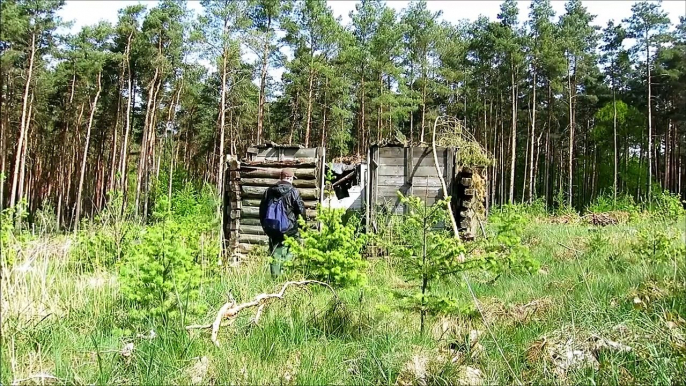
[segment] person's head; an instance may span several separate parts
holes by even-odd
[[[294,179],[294,170],[290,168],[285,168],[281,170],[281,175],[280,177],[282,181],[284,181],[292,183]]]

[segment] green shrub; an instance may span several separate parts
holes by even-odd
[[[634,243],[633,250],[642,258],[646,258],[654,262],[674,262],[683,260],[686,256],[686,245],[680,240],[679,236],[674,235],[667,232],[662,227],[654,226],[650,226],[639,233],[637,242]]]
[[[632,196],[627,194],[618,195],[616,203],[611,193],[609,194],[603,194],[598,196],[587,206],[586,211],[590,213],[604,213],[614,211],[620,211],[627,212],[631,214],[635,214],[641,211],[640,205],[637,204]]]
[[[668,221],[675,221],[684,214],[683,206],[679,195],[671,193],[667,190],[653,194],[649,209],[652,215],[658,219]]]
[[[122,199],[121,192],[110,192],[107,206],[91,221],[83,220],[77,236],[76,244],[71,253],[72,264],[82,269],[93,270],[99,268],[108,268],[120,262],[122,258],[132,246],[139,236],[141,225],[129,219],[130,212],[121,213]]]
[[[129,310],[129,315],[135,319],[163,316],[173,318],[183,312],[196,314],[204,311],[196,303],[202,278],[202,269],[194,260],[188,244],[188,231],[172,218],[167,199],[159,197],[153,216],[158,222],[146,228],[138,245],[128,251],[121,266],[119,276],[124,297],[135,306]]]
[[[354,216],[344,221],[345,210],[328,208],[319,206],[317,210],[318,219],[321,223],[321,231],[309,228],[303,219],[299,219],[301,240],[287,238],[285,243],[289,248],[295,259],[286,265],[308,278],[325,281],[333,285],[341,287],[349,287],[362,285],[366,284],[366,274],[364,273],[367,263],[362,257],[361,253],[366,241],[366,235],[359,232],[360,219]]]
[[[26,209],[27,203],[25,199],[21,199],[14,207],[7,208],[0,212],[0,249],[1,267],[10,268],[16,263],[16,258],[18,257],[21,244],[27,241],[34,239],[34,237],[30,232],[26,231],[20,227],[15,227],[15,222],[20,224],[24,223],[29,214]],[[2,179],[0,179],[0,184],[2,183]]]
[[[538,271],[539,267],[539,262],[532,258],[529,248],[523,243],[522,238],[523,230],[528,222],[526,217],[508,205],[504,209],[500,217],[494,223],[496,231],[496,235],[488,241],[485,249],[489,256],[486,260],[484,268],[498,275],[506,271],[511,271],[519,273],[529,272],[530,273]]]

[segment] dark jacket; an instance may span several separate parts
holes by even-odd
[[[290,226],[284,234],[291,237],[298,235],[298,225],[297,220],[299,216],[305,217],[306,214],[304,204],[298,191],[291,183],[284,181],[279,181],[277,184],[267,189],[260,205],[259,215],[261,223],[264,229],[263,221],[265,217],[268,205],[273,200],[283,197],[284,201],[284,207]],[[273,239],[282,239],[283,235],[279,234],[275,235],[266,232],[269,237]]]

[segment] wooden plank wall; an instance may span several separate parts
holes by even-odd
[[[224,229],[228,237],[227,247],[232,255],[243,255],[256,245],[268,245],[268,239],[261,227],[259,219],[259,206],[265,191],[279,181],[281,169],[287,167],[295,169],[296,179],[293,184],[299,191],[306,207],[308,219],[313,219],[316,215],[316,206],[322,199],[322,185],[323,177],[322,167],[326,151],[322,148],[251,148],[248,152],[248,158],[241,163],[234,159],[229,160],[228,176],[230,180],[228,190],[229,212],[226,221],[230,225]]]
[[[370,156],[372,160],[370,169],[371,191],[372,197],[370,201],[379,205],[391,205],[395,213],[402,213],[404,209],[400,204],[397,195],[397,190],[406,195],[414,195],[422,198],[430,205],[443,197],[440,179],[437,176],[431,147],[377,147],[370,150]],[[437,152],[441,173],[450,186],[454,170],[454,149],[438,147]]]

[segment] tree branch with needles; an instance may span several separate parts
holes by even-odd
[[[315,284],[323,286],[330,290],[335,298],[337,295],[333,288],[328,284],[320,281],[312,280],[304,280],[302,281],[291,281],[284,283],[280,291],[275,293],[263,293],[255,296],[254,300],[244,303],[238,304],[233,297],[229,293],[229,301],[220,308],[213,323],[201,325],[190,325],[185,328],[189,331],[195,329],[212,329],[211,339],[214,344],[219,347],[218,336],[220,327],[233,324],[241,311],[250,308],[257,307],[257,311],[252,319],[252,323],[257,324],[267,304],[276,299],[283,299],[286,291],[290,286],[303,287],[311,284]]]

